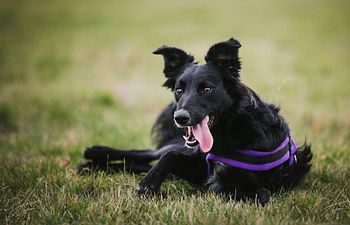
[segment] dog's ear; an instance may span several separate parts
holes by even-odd
[[[217,66],[224,71],[228,73],[232,76],[236,78],[239,78],[239,72],[241,68],[240,62],[238,54],[238,50],[241,46],[241,44],[235,39],[232,38],[227,41],[218,43],[212,46],[209,50],[205,58],[206,62],[208,63],[212,63]]]
[[[162,55],[164,59],[164,68],[163,72],[167,78],[174,78],[181,73],[184,69],[186,65],[192,63],[194,60],[193,56],[192,56],[188,54],[184,51],[180,49],[173,47],[163,46],[154,51],[153,54]]]

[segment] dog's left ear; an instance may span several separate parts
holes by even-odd
[[[209,50],[205,58],[206,62],[208,63],[212,63],[217,66],[225,72],[230,73],[228,74],[236,78],[239,78],[239,72],[241,68],[240,62],[238,54],[238,50],[241,46],[241,45],[238,40],[232,38],[227,41],[218,43],[212,46]]]
[[[174,47],[162,46],[152,53],[158,55],[162,55],[164,59],[164,67],[163,71],[167,79],[163,85],[164,86],[172,90],[173,90],[175,83],[176,77],[182,73],[189,64],[193,63],[194,59],[194,57],[193,56],[188,54],[184,51],[180,49]]]
[[[182,72],[183,72],[184,68],[187,64],[192,63],[194,60],[193,56],[192,56],[188,54],[184,51],[180,49],[174,47],[162,46],[152,53],[158,55],[160,55],[159,54],[163,56],[164,60],[164,68],[163,72],[167,78],[173,78],[180,74]]]

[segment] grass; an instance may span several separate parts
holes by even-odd
[[[271,1],[224,1],[216,3],[212,1],[105,1],[101,2],[81,1],[5,1],[0,3],[0,224],[350,224],[350,218],[350,75],[350,3],[345,1]],[[196,55],[200,62],[211,44],[233,37],[238,38],[243,46],[240,52],[243,63],[242,79],[265,99],[281,106],[283,114],[289,122],[296,140],[302,142],[305,136],[312,143],[314,153],[313,168],[303,184],[292,192],[276,194],[270,204],[264,208],[251,204],[231,201],[213,194],[200,192],[185,182],[174,180],[167,181],[162,188],[162,195],[146,200],[138,198],[135,189],[142,176],[123,173],[111,176],[101,174],[79,178],[73,170],[82,161],[82,147],[98,144],[128,148],[143,148],[151,145],[149,132],[156,115],[172,98],[171,93],[160,87],[163,80],[161,58],[150,55],[154,49],[164,44],[181,47]]]

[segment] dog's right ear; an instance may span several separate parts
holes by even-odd
[[[188,54],[184,51],[180,49],[173,47],[163,46],[154,51],[153,54],[162,55],[164,59],[164,68],[163,72],[167,78],[174,78],[180,74],[181,73],[182,73],[186,65],[192,63],[194,60],[193,56],[192,56]]]
[[[208,63],[212,63],[217,66],[233,78],[239,78],[239,72],[241,68],[240,62],[238,54],[238,50],[241,46],[241,45],[238,40],[231,38],[229,40],[215,44],[209,50],[205,58],[206,62]]]

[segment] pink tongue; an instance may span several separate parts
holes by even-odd
[[[209,152],[211,149],[213,145],[213,138],[211,134],[208,126],[209,116],[206,116],[200,123],[196,125],[191,127],[192,129],[193,134],[195,138],[199,143],[201,151],[205,153]]]

